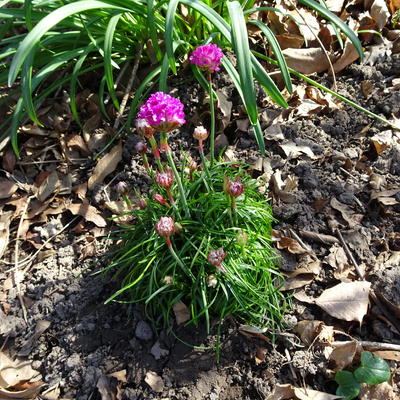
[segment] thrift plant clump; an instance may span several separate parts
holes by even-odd
[[[169,142],[169,134],[185,123],[184,105],[176,98],[162,92],[152,94],[139,111],[135,125],[135,132],[144,138],[136,146],[136,151],[142,156],[143,164],[153,183],[147,197],[132,198],[133,191],[123,182],[117,183],[115,190],[124,200],[134,218],[131,226],[122,225],[118,233],[119,244],[113,255],[113,261],[107,269],[115,271],[114,278],[122,281],[122,287],[107,301],[139,302],[144,303],[147,316],[159,327],[171,326],[175,321],[179,324],[205,322],[208,332],[213,321],[221,321],[225,316],[233,315],[242,322],[262,327],[279,328],[285,308],[285,299],[279,290],[283,280],[277,269],[277,258],[271,247],[271,209],[264,196],[259,193],[257,182],[248,175],[244,164],[217,161],[214,155],[214,104],[211,100],[211,133],[203,126],[194,127],[193,136],[197,142],[198,159],[184,154],[173,154]],[[214,43],[196,48],[189,60],[208,75],[210,100],[213,99],[212,74],[219,70],[223,52]],[[205,153],[208,137],[210,153],[208,161]]]

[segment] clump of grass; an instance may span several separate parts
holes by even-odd
[[[181,300],[190,310],[190,323],[198,324],[203,318],[209,330],[212,318],[219,320],[230,314],[242,322],[258,326],[278,327],[282,320],[286,305],[285,298],[279,290],[283,280],[278,270],[279,259],[271,247],[271,224],[273,220],[270,205],[258,191],[257,182],[246,174],[244,168],[230,163],[218,163],[209,169],[209,177],[202,171],[195,170],[190,181],[188,174],[181,174],[191,218],[179,218],[185,214],[182,204],[178,202],[176,208],[163,205],[152,199],[153,195],[161,192],[157,186],[152,187],[146,209],[134,211],[136,218],[133,225],[121,227],[117,236],[121,243],[113,254],[114,261],[106,270],[114,270],[114,279],[122,280],[121,288],[107,301],[116,300],[144,303],[147,316],[158,326],[169,326],[174,320],[173,306]],[[157,234],[155,225],[163,215],[172,217],[180,226],[171,238],[172,254],[164,238]],[[240,177],[245,191],[237,199],[233,210],[230,197],[224,190],[224,176],[233,178]],[[208,259],[211,251],[222,248],[226,256],[219,267],[211,264]],[[173,193],[179,193],[176,183],[172,188]]]

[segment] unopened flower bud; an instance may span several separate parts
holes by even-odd
[[[138,203],[138,208],[141,210],[143,210],[147,208],[147,203],[146,199],[142,198],[141,198]]]
[[[165,285],[169,285],[173,284],[174,281],[172,276],[168,275],[166,276],[165,276],[162,282]]]
[[[161,194],[156,193],[153,195],[153,199],[157,202],[162,205],[167,206],[168,204],[164,198]]]
[[[208,262],[213,265],[214,265],[218,268],[224,272],[226,272],[224,268],[222,266],[222,262],[224,259],[226,255],[224,252],[223,248],[221,247],[216,250],[214,249],[210,249],[208,257]]]
[[[198,169],[198,165],[196,161],[192,160],[191,160],[188,165],[190,173],[192,173],[196,170]]]
[[[115,185],[115,189],[118,194],[121,195],[127,195],[129,191],[129,186],[126,182],[122,181],[120,181]]]
[[[175,229],[174,220],[170,217],[160,217],[160,219],[155,225],[155,229],[158,234],[163,237],[169,238],[174,235],[175,231]]]
[[[146,154],[148,149],[147,144],[143,141],[139,141],[135,146],[135,148],[136,152],[142,155]]]
[[[207,283],[207,286],[213,288],[215,288],[217,286],[218,282],[217,278],[214,275],[210,274],[212,275],[208,275],[206,279]]]
[[[197,126],[194,131],[193,133],[193,137],[198,140],[201,141],[203,141],[207,139],[209,134],[207,130],[207,129],[202,126]]]
[[[239,245],[239,246],[244,247],[246,244],[248,240],[248,236],[243,232],[241,230],[236,236],[236,240]]]
[[[146,119],[137,119],[135,122],[135,127],[138,134],[147,138],[149,138],[153,136],[155,132],[154,128],[148,123]]]
[[[171,187],[173,183],[174,179],[174,176],[172,170],[167,169],[162,172],[160,172],[156,171],[156,183],[161,187],[165,189],[167,189]]]
[[[234,197],[237,197],[241,195],[244,191],[244,186],[241,182],[239,177],[237,177],[234,182],[228,179],[227,186],[227,190],[230,195]]]

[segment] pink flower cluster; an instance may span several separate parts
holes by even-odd
[[[216,250],[212,248],[210,249],[208,257],[208,262],[213,265],[214,265],[219,269],[224,272],[226,272],[226,270],[222,267],[222,263],[226,255],[222,247],[221,247]]]
[[[141,107],[137,117],[140,120],[145,120],[152,127],[159,132],[169,133],[170,132],[186,122],[183,110],[184,106],[178,99],[162,92],[157,92],[152,94],[145,104]]]
[[[221,49],[217,45],[213,44],[208,44],[206,45],[200,46],[195,49],[189,59],[191,63],[196,65],[203,70],[212,72],[220,70],[219,66],[223,57],[223,53]]]

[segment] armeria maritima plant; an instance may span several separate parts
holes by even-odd
[[[141,107],[135,131],[149,142],[153,155],[149,157],[147,169],[153,183],[149,191],[145,209],[132,209],[136,217],[132,226],[122,226],[118,238],[120,245],[113,254],[114,260],[107,270],[115,269],[115,278],[122,280],[122,287],[109,300],[143,302],[147,314],[157,326],[170,326],[174,321],[174,306],[183,302],[191,313],[188,322],[197,324],[204,319],[208,332],[214,321],[221,321],[226,315],[233,315],[244,323],[276,329],[280,326],[285,308],[285,300],[279,289],[283,280],[277,268],[277,258],[271,247],[271,209],[266,199],[258,191],[257,182],[246,173],[245,165],[208,160],[204,153],[203,141],[208,140],[208,130],[201,126],[196,127],[193,134],[199,143],[198,149],[199,160],[192,159],[173,153],[169,144],[171,131],[179,129],[185,122],[184,107],[180,100],[165,93],[157,92]],[[137,150],[142,153],[145,147],[142,143]]]

